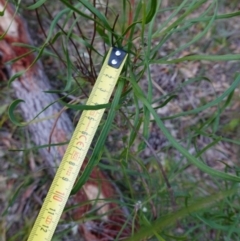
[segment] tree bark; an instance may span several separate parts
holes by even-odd
[[[52,88],[47,77],[43,69],[42,63],[38,60],[31,68],[30,66],[35,58],[35,54],[29,54],[21,58],[9,66],[9,75],[12,76],[21,71],[26,71],[23,75],[13,81],[11,85],[14,90],[16,97],[25,101],[24,103],[20,103],[21,112],[24,120],[28,122],[34,119],[33,123],[29,124],[28,127],[31,133],[31,136],[36,146],[48,145],[51,132],[51,143],[59,143],[68,141],[73,131],[73,126],[71,121],[66,112],[62,112],[54,128],[55,121],[62,108],[59,103],[56,103],[59,97],[55,94],[50,94],[43,92]],[[5,63],[11,60],[29,52],[29,49],[12,45],[15,43],[33,44],[28,32],[25,23],[19,16],[15,16],[12,21],[12,17],[14,13],[12,8],[8,7],[7,8],[0,22],[0,35],[7,31],[7,34],[0,44],[0,50],[2,57],[2,63]],[[47,164],[55,170],[55,168],[59,163],[66,149],[66,145],[64,146],[59,146],[51,147],[49,152],[47,148],[40,148],[39,151],[44,158]],[[4,1],[0,1],[0,7],[2,10]],[[38,116],[35,120],[34,118],[38,115]],[[42,111],[45,107],[46,109]]]

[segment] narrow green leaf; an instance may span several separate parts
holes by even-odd
[[[202,198],[186,207],[165,216],[163,216],[155,221],[150,225],[149,226],[140,228],[140,230],[131,237],[123,240],[126,241],[138,241],[151,236],[154,235],[155,232],[159,233],[163,232],[166,228],[175,224],[177,220],[180,220],[187,216],[191,215],[191,214],[205,209],[213,205],[217,202],[221,201],[227,197],[231,195],[232,195],[238,191],[235,187],[234,189],[227,190],[225,191],[221,191],[210,196],[209,196]]]
[[[142,119],[141,117],[140,119],[140,111],[138,99],[137,99],[135,95],[134,97],[135,111],[134,117],[134,121],[133,125],[135,128],[131,130],[129,137],[129,145],[128,143],[129,148],[129,150],[132,145],[137,135],[137,132],[140,128],[143,120]]]
[[[111,107],[111,103],[98,105],[87,105],[73,104],[69,104],[60,100],[59,100],[61,104],[62,104],[67,107],[74,110],[97,110],[106,108],[110,108]]]
[[[9,79],[8,83],[8,87],[10,87],[11,83],[15,80],[22,76],[22,75],[27,71],[24,70],[20,71],[16,73]]]
[[[184,156],[194,165],[204,172],[208,173],[211,176],[220,178],[224,180],[232,181],[236,182],[240,182],[240,177],[218,171],[211,168],[200,161],[195,157],[192,155],[183,147],[175,140],[167,129],[164,125],[162,121],[159,117],[158,115],[151,105],[147,100],[144,95],[141,89],[135,81],[134,73],[130,72],[131,73],[131,77],[129,80],[131,83],[133,87],[134,92],[136,95],[149,110],[153,116],[158,126],[169,141],[172,145],[174,147]]]
[[[48,36],[46,40],[45,41],[44,47],[48,42],[49,42],[55,29],[58,22],[63,16],[63,15],[67,14],[70,10],[66,8],[67,9],[64,9],[57,14],[52,21],[50,26]]]
[[[101,37],[103,41],[104,42],[108,45],[111,46],[111,40],[109,35],[107,34],[106,34],[105,30],[101,25],[97,24],[96,29],[97,32]]]
[[[235,12],[226,14],[217,15],[216,18],[216,20],[226,19],[240,16],[240,11]],[[206,17],[204,18],[197,18],[189,20],[189,21],[194,22],[199,22],[210,21],[208,20],[212,17]]]
[[[205,28],[194,36],[190,41],[185,44],[184,44],[179,47],[174,51],[173,51],[168,55],[165,57],[163,58],[167,59],[172,56],[173,56],[182,51],[190,46],[191,46],[198,41],[206,34],[208,33],[214,22],[215,18],[217,14],[217,8],[216,6],[214,13],[210,19],[208,23]],[[205,12],[209,11],[217,4],[213,1]]]
[[[90,49],[99,55],[103,57],[103,55],[95,48],[94,47],[94,46],[89,43],[86,39],[84,39],[73,33],[72,33],[70,37],[73,39],[74,39],[80,43],[82,44],[89,49]],[[108,36],[108,35],[103,35],[106,36],[107,36],[106,38],[108,39]],[[103,39],[105,39],[104,37]]]
[[[204,105],[189,111],[183,112],[180,113],[169,117],[164,117],[163,120],[169,119],[173,119],[182,116],[184,116],[198,113],[208,108],[218,104],[219,103],[226,97],[230,95],[235,88],[237,88],[240,83],[240,75],[237,76],[237,77],[229,88],[221,95],[214,100]]]
[[[71,87],[73,78],[72,77],[72,62],[70,60],[68,48],[67,47],[64,51],[65,53],[67,68],[67,83],[66,83],[63,91],[65,92],[69,90]],[[67,43],[66,43],[68,47],[68,40],[67,38]]]
[[[170,96],[161,104],[155,107],[154,108],[154,109],[158,109],[163,107],[169,103],[172,99],[177,98],[177,95],[172,95]]]
[[[69,1],[65,0],[59,0],[66,5],[69,9],[68,10],[70,9],[75,12],[87,19],[94,21],[94,19],[89,16],[88,15],[83,13],[83,12],[78,9],[79,8],[79,4],[78,4],[75,6],[72,5]]]
[[[134,22],[127,27],[121,35],[124,36],[128,33],[128,31],[132,29],[135,25],[141,23],[141,21],[137,21],[135,22]]]
[[[41,119],[37,119],[41,113],[42,113],[51,106],[59,100],[57,100],[49,104],[43,108],[42,109],[33,119],[27,122],[19,122],[15,116],[14,113],[15,110],[19,103],[20,104],[21,102],[25,102],[24,100],[20,99],[15,99],[17,100],[13,101],[9,107],[8,111],[10,120],[16,125],[19,126],[26,126],[30,124],[31,123],[37,122],[41,121]]]
[[[199,157],[209,149],[213,146],[217,144],[218,142],[222,140],[222,137],[218,137],[218,138],[214,140],[214,141],[210,143],[206,146],[200,151],[197,153],[196,157]]]
[[[162,23],[154,34],[155,35],[161,34],[161,31],[167,27],[177,14],[181,11],[183,11],[184,7],[188,1],[189,0],[186,0],[182,1],[179,5],[168,18],[167,20]],[[175,28],[170,28],[172,29],[168,29],[170,30],[164,34],[170,36],[171,34]],[[166,37],[165,35],[164,37]],[[190,6],[191,8],[191,5]],[[165,44],[165,41],[164,42]]]
[[[105,28],[111,31],[112,29],[112,28],[108,22],[107,18],[96,8],[89,2],[91,1],[83,0],[77,0],[80,2],[91,12],[98,18]]]
[[[153,18],[157,10],[158,1],[156,0],[151,0],[150,3],[150,7],[149,12],[148,12],[145,20],[145,24],[148,24]]]
[[[19,185],[17,188],[16,186],[13,192],[12,196],[8,202],[8,204],[4,211],[1,214],[1,216],[5,216],[8,212],[9,208],[15,203],[21,189],[27,185],[25,184],[29,181],[27,180],[24,181],[20,184]]]
[[[48,144],[35,146],[29,148],[19,149],[9,149],[9,151],[15,151],[20,152],[18,151],[27,152],[34,150],[38,150],[40,149],[47,148],[56,146],[60,146],[69,144],[69,141],[65,141],[67,142],[61,142]]]
[[[77,181],[71,193],[71,195],[75,194],[82,186],[87,180],[92,171],[94,167],[99,161],[101,157],[104,147],[105,141],[110,130],[112,126],[113,121],[117,111],[117,107],[119,103],[124,86],[125,82],[123,79],[120,79],[118,83],[118,84],[110,110],[106,121],[100,134],[92,154],[90,159],[81,176]]]
[[[14,112],[19,103],[25,102],[24,100],[18,99],[14,101],[13,101],[9,107],[8,112],[10,120],[16,125],[19,126],[24,126],[27,124],[23,122],[19,122],[16,117],[15,118]]]
[[[142,124],[142,118],[138,119],[140,118],[135,118],[134,124],[133,126],[135,127],[131,132],[130,134],[128,148],[130,149],[133,144],[134,144],[135,138],[136,138]]]
[[[222,61],[233,61],[240,60],[240,54],[227,54],[225,55],[191,55],[183,57],[182,58],[165,61],[166,60],[152,60],[151,63],[163,64],[174,64],[186,61]]]
[[[157,31],[157,32],[153,34],[153,38],[159,37],[164,35],[166,34],[174,28],[175,28],[191,13],[197,9],[207,1],[205,0],[202,0],[198,1],[192,1],[192,3],[189,8],[185,11],[186,12],[175,21],[167,27],[162,31],[161,32],[162,28]],[[188,1],[189,0],[185,0],[181,5],[182,8],[184,6],[183,3],[186,4],[184,3]]]
[[[47,0],[40,0],[38,1],[32,5],[27,7],[27,9],[32,10],[33,10],[43,5]]]

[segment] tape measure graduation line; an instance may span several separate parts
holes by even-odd
[[[50,241],[52,237],[62,213],[78,174],[99,124],[105,109],[100,109],[98,110],[88,110],[83,112],[76,128],[74,132],[62,161],[58,169],[51,186],[36,220],[29,237],[27,241]],[[127,56],[127,53],[120,49],[116,48],[111,48],[108,53],[86,105],[96,105],[108,103],[111,95],[118,79]]]

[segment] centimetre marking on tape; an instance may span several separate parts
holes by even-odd
[[[84,110],[71,139],[67,149],[62,160],[40,211],[27,241],[50,241],[52,237],[62,213],[83,162],[102,117],[105,109],[101,109],[97,110]],[[117,48],[110,48],[107,56],[101,69],[98,77],[86,105],[96,105],[108,103],[111,95],[118,79],[126,59],[127,53]]]

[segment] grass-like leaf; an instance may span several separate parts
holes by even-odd
[[[27,9],[32,10],[33,10],[43,5],[47,0],[38,0],[37,2],[27,7]]]
[[[92,171],[94,167],[99,161],[101,157],[104,146],[105,141],[109,132],[110,131],[113,120],[116,114],[118,104],[120,100],[122,91],[123,90],[125,81],[121,78],[118,83],[117,87],[111,107],[106,121],[98,139],[90,159],[81,176],[77,181],[71,193],[71,194],[75,194],[82,186],[87,180]]]
[[[233,189],[228,190],[224,191],[221,191],[212,195],[202,198],[192,204],[173,213],[165,216],[163,216],[157,220],[153,222],[149,226],[141,228],[138,232],[131,237],[132,238],[125,239],[125,241],[138,241],[148,237],[154,235],[154,233],[160,233],[162,232],[170,226],[176,224],[176,222],[193,213],[196,212],[203,210],[221,201],[227,197],[236,193],[237,189],[235,188]]]
[[[144,96],[144,95],[141,89],[137,84],[135,81],[134,75],[135,74],[131,73],[131,78],[129,79],[133,87],[134,92],[138,99],[142,101],[143,103],[149,110],[154,117],[155,120],[158,126],[169,141],[173,147],[174,147],[184,156],[193,164],[198,167],[202,171],[207,173],[211,176],[220,178],[223,180],[233,181],[236,182],[240,182],[240,177],[225,173],[215,170],[206,165],[200,161],[195,157],[192,155],[174,139],[167,129],[164,125],[162,121],[159,117],[158,115],[151,105]]]

